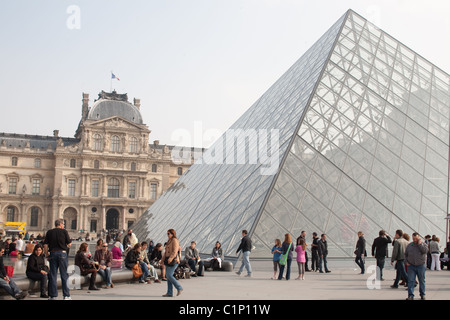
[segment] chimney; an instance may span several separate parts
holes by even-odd
[[[134,104],[140,111],[140,99],[138,99],[134,98]]]
[[[82,120],[83,120],[87,117],[88,111],[89,94],[87,93],[82,93]]]
[[[53,136],[56,137],[60,136],[59,135],[59,130],[54,130],[53,132]]]

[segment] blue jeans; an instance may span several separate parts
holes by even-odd
[[[408,265],[408,272],[407,270],[408,276],[408,297],[414,297],[414,291],[416,276],[418,277],[419,287],[419,293],[421,297],[425,297],[425,279],[426,265],[424,264],[416,266],[412,265]]]
[[[139,262],[141,268],[143,272],[143,275],[138,279],[141,280],[145,280],[149,275],[149,270],[146,263],[142,262]]]
[[[2,278],[0,278],[0,288],[1,288],[5,289],[8,293],[9,294],[13,297],[21,292],[21,291],[15,283],[10,277],[10,279],[9,283]]]
[[[177,263],[173,266],[169,266],[167,265],[165,266],[166,270],[166,274],[168,287],[167,294],[171,296],[173,296],[173,285],[178,291],[181,290],[182,290],[182,286],[180,284],[176,279],[174,276],[174,272],[176,269],[178,265]]]
[[[278,280],[282,280],[284,269],[286,267],[286,280],[290,280],[290,275],[292,259],[287,259],[286,264],[286,266],[283,265],[280,265],[280,269],[279,273]]]
[[[51,252],[49,258],[50,270],[48,276],[49,281],[48,285],[49,295],[51,297],[58,297],[57,285],[57,281],[58,269],[59,269],[61,279],[63,295],[65,297],[69,297],[70,293],[68,285],[68,279],[69,277],[67,272],[68,264],[68,260],[67,253],[59,252]]]
[[[323,265],[326,273],[327,272],[329,271],[327,267],[327,256],[325,255],[319,257],[319,271],[322,272],[323,272],[322,263]]]
[[[249,258],[250,254],[250,251],[245,251],[244,253],[243,251],[243,256],[242,263],[238,272],[239,274],[243,272],[244,267],[244,265],[247,271],[248,275],[251,275],[252,271]]]
[[[365,272],[365,267],[364,260],[361,255],[357,256],[356,255],[355,262],[358,266],[359,266],[361,270],[361,274],[364,274]]]
[[[110,286],[111,284],[111,268],[109,267],[104,268],[106,269],[99,268],[99,270],[97,272],[102,278],[104,282],[105,282],[107,286]]]
[[[408,283],[408,276],[405,270],[404,260],[398,260],[396,263],[396,270],[397,270],[396,274],[396,278],[394,282],[393,286],[398,287],[399,282],[402,277],[404,278],[407,283]]]

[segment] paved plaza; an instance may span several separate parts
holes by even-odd
[[[395,275],[395,269],[387,262],[384,272],[385,281],[376,283],[374,274],[375,260],[369,257],[366,261],[367,274],[362,275],[353,260],[329,260],[329,267],[332,273],[307,272],[304,280],[295,280],[298,270],[295,261],[292,266],[291,281],[284,281],[272,280],[271,261],[264,260],[252,261],[253,274],[251,278],[236,275],[235,272],[217,272],[207,271],[203,277],[180,280],[184,290],[180,296],[171,298],[161,297],[166,293],[167,285],[166,281],[159,284],[132,284],[124,281],[116,283],[114,288],[97,291],[89,291],[85,285],[81,290],[71,290],[72,300],[195,300],[199,301],[210,300],[348,300],[405,300],[407,296],[406,288],[390,289]],[[426,270],[426,300],[450,300],[450,270],[432,271]],[[28,296],[26,300],[43,300],[39,297]],[[420,299],[417,286],[415,291],[416,299]],[[241,266],[239,260],[237,267]]]

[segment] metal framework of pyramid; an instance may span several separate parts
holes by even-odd
[[[226,256],[235,257],[243,229],[249,230],[254,246],[251,257],[270,257],[274,240],[289,232],[296,239],[304,229],[311,238],[311,232],[326,233],[330,257],[352,257],[359,230],[370,242],[382,228],[392,235],[397,228],[409,233],[435,234],[444,239],[447,226],[449,171],[450,76],[350,9],[259,99],[241,116],[223,136],[207,150],[203,158],[221,156],[234,160],[238,157],[239,141],[231,147],[223,145],[224,138],[230,130],[277,130],[277,148],[269,149],[269,155],[277,154],[280,163],[273,174],[261,174],[267,163],[229,161],[214,164],[198,161],[164,194],[143,214],[133,227],[140,240],[149,239],[159,242],[167,241],[166,232],[170,227],[177,231],[183,249],[194,239],[200,252],[209,254],[217,241],[221,242]],[[244,144],[247,153],[260,147],[262,141],[247,139]]]

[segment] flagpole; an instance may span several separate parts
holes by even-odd
[[[110,92],[112,92],[112,72],[111,70],[110,81]]]

